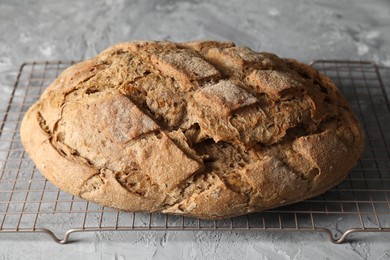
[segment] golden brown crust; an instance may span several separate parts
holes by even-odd
[[[311,67],[293,60],[284,60],[271,53],[260,53],[229,43],[202,41],[185,43],[151,42],[122,43],[109,48],[96,57],[68,68],[47,88],[38,102],[31,107],[24,117],[21,128],[21,138],[27,152],[47,179],[65,191],[100,204],[124,210],[173,213],[210,219],[229,217],[280,206],[315,196],[338,184],[356,163],[363,149],[363,133],[348,104],[332,81]]]

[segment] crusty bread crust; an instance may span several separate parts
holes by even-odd
[[[294,60],[286,60],[269,53],[260,53],[229,43],[204,41],[184,43],[150,42],[122,43],[109,48],[96,57],[68,68],[46,89],[39,100],[27,111],[21,126],[21,141],[37,167],[48,180],[65,191],[97,203],[122,210],[171,213],[210,219],[230,217],[285,205],[318,195],[341,182],[356,163],[363,149],[363,136],[362,131],[348,104],[331,80],[310,67]]]

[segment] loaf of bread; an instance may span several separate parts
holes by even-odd
[[[90,201],[122,210],[179,214],[207,219],[220,219],[268,209],[296,202],[318,195],[341,182],[356,163],[363,149],[362,131],[348,104],[331,80],[311,67],[290,59],[282,59],[271,53],[256,52],[244,47],[237,47],[232,43],[205,41],[183,43],[142,41],[117,44],[96,57],[67,68],[47,89],[26,114],[21,125],[21,138],[25,149],[43,175],[51,182],[63,190]]]

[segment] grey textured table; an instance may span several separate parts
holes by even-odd
[[[0,110],[8,99],[20,65],[23,61],[66,59],[79,60],[93,56],[112,44],[123,41],[145,39],[183,41],[198,39],[228,40],[257,50],[274,52],[285,57],[292,57],[306,62],[313,59],[353,59],[372,60],[381,65],[390,66],[390,2],[386,0],[368,1],[364,0],[292,1],[251,0],[247,1],[220,0],[216,1],[108,1],[23,1],[1,0],[0,6]],[[82,236],[82,241],[66,245],[59,245],[43,234],[0,234],[0,259],[80,259],[235,259],[239,258],[254,259],[338,259],[390,259],[390,234],[359,234],[351,237],[348,243],[337,245],[331,244],[325,234],[295,233],[239,232],[99,232],[74,235],[75,239]]]

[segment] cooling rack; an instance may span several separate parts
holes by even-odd
[[[48,85],[66,68],[76,62],[70,61],[28,62],[21,66],[9,101],[0,112],[0,233],[37,232],[48,233],[57,243],[68,243],[71,233],[92,231],[179,230],[262,231],[326,232],[333,243],[343,243],[350,234],[357,232],[390,232],[390,108],[380,70],[374,63],[362,61],[350,61],[320,60],[310,64],[333,79],[349,101],[364,127],[366,139],[363,156],[344,182],[322,195],[302,202],[267,211],[219,221],[209,221],[172,215],[120,212],[110,208],[100,206],[75,197],[60,190],[47,181],[38,171],[21,146],[19,131],[21,120],[28,107],[33,104]]]

